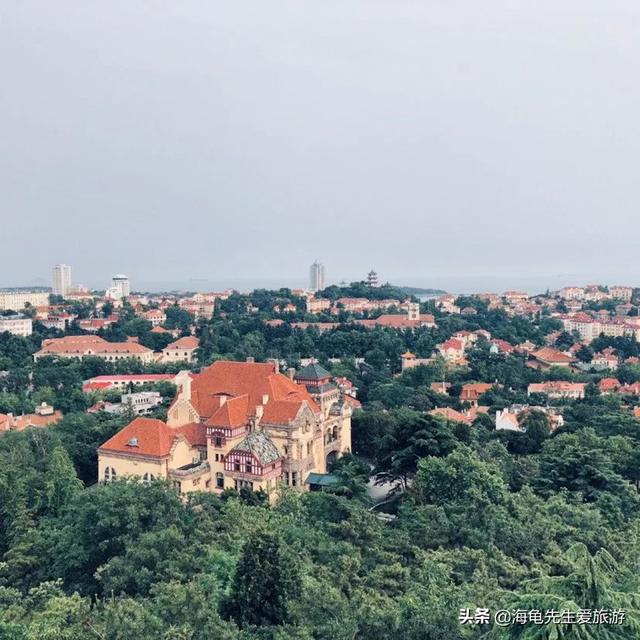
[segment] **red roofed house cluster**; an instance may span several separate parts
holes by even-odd
[[[226,488],[264,490],[273,500],[279,483],[303,490],[309,473],[325,473],[331,462],[351,448],[351,413],[355,403],[342,384],[336,387],[328,371],[313,363],[291,376],[280,374],[275,363],[218,361],[198,374],[183,372],[176,379],[179,391],[168,411],[167,422],[145,418],[137,418],[99,448],[99,480],[106,481],[125,476],[137,476],[146,481],[156,478],[169,479],[182,494],[198,490],[220,492]]]

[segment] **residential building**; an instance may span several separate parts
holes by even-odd
[[[470,402],[477,406],[480,396],[494,387],[494,384],[490,383],[476,382],[466,383],[462,386],[460,397],[460,401]]]
[[[56,338],[44,340],[40,350],[34,354],[34,361],[46,356],[81,359],[88,356],[97,357],[111,362],[129,358],[139,359],[144,363],[152,362],[153,356],[153,351],[134,341],[119,343],[109,342],[97,336],[69,336],[62,338]]]
[[[150,310],[142,312],[141,317],[150,322],[153,328],[161,325],[166,322],[166,314],[160,309],[150,309]]]
[[[496,430],[523,431],[520,425],[521,416],[531,411],[538,411],[546,414],[549,419],[549,425],[552,431],[564,425],[564,421],[563,416],[554,409],[549,407],[524,405],[515,405],[496,412]]]
[[[128,374],[126,375],[99,375],[84,381],[82,390],[86,393],[103,390],[112,389],[126,389],[147,384],[152,384],[160,382],[175,382],[176,376],[169,374]]]
[[[310,473],[326,473],[329,464],[351,447],[351,406],[323,368],[316,365],[301,370],[294,380],[280,373],[274,363],[218,361],[198,374],[184,373],[179,381],[179,391],[168,411],[167,422],[145,418],[137,418],[99,448],[99,479],[105,481],[125,476],[137,476],[144,480],[163,478],[171,480],[178,491],[183,494],[198,490],[220,492],[228,488],[262,490],[274,501],[279,483],[304,491]]]
[[[53,267],[53,282],[52,293],[55,295],[59,295],[65,297],[71,288],[71,266],[64,264],[58,264]]]
[[[41,322],[45,327],[52,329],[56,329],[64,332],[72,323],[76,316],[68,313],[61,312],[59,313],[51,313],[47,315],[47,317],[42,319]]]
[[[7,310],[22,311],[26,306],[37,307],[44,307],[49,306],[49,290],[43,290],[10,289],[12,290],[0,290],[0,310]]]
[[[465,350],[464,343],[460,340],[452,338],[436,346],[438,351],[447,362],[453,363],[461,361],[464,357]]]
[[[552,347],[543,347],[530,353],[529,356],[530,360],[527,364],[533,368],[545,370],[549,369],[554,366],[566,367],[570,367],[577,362],[576,358],[568,355]]]
[[[11,413],[7,414],[0,414],[0,435],[4,432],[13,430],[17,431],[21,431],[29,427],[42,427],[57,423],[62,419],[62,413],[44,402],[36,408],[34,413],[15,416]]]
[[[111,286],[106,293],[106,297],[115,300],[121,300],[124,298],[128,298],[130,294],[130,282],[128,276],[121,274],[116,274],[112,279]]]
[[[314,314],[331,309],[332,304],[331,300],[327,299],[319,298],[307,298],[306,303],[306,312]]]
[[[558,399],[562,398],[577,399],[584,398],[585,393],[586,383],[576,383],[565,381],[549,381],[542,383],[531,383],[528,387],[528,395],[536,393],[547,395],[549,398]]]
[[[569,286],[570,287],[565,287],[559,290],[558,294],[561,299],[565,300],[580,300],[584,299],[585,291],[583,287]]]
[[[629,286],[613,286],[609,288],[609,293],[612,298],[623,301],[627,303],[631,301],[633,293],[633,288]]]
[[[323,264],[316,260],[310,267],[310,290],[314,292],[323,290],[325,287],[325,269]]]
[[[178,362],[182,361],[190,363],[195,362],[196,358],[195,352],[199,345],[199,339],[194,336],[186,336],[178,339],[165,347],[162,352],[162,362]]]
[[[32,334],[32,328],[33,326],[32,319],[20,314],[13,314],[6,316],[0,316],[0,333],[7,332],[16,335],[26,337]]]

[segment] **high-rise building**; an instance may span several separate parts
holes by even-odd
[[[310,267],[310,289],[314,291],[319,291],[325,289],[325,274],[324,265],[316,260]]]
[[[65,296],[71,288],[71,266],[64,264],[58,264],[53,267],[53,282],[52,293],[55,295]]]
[[[113,275],[111,286],[107,291],[107,296],[115,300],[120,300],[129,296],[130,294],[130,284],[128,276],[122,274]]]

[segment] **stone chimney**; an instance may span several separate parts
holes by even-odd
[[[273,364],[275,373],[279,373],[280,371],[280,364],[278,359],[276,358],[270,358],[266,361]]]
[[[269,401],[269,395],[267,394],[263,394],[262,397],[262,405],[266,405]]]
[[[253,363],[255,362],[255,358],[250,356],[246,358],[246,362],[249,363]]]
[[[296,369],[292,367],[291,367],[287,369],[287,376],[292,380],[294,380]]]

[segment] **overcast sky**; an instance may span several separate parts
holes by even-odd
[[[305,284],[310,263],[317,257],[325,263],[328,280],[352,279],[375,267],[384,279],[461,290],[507,286],[533,287],[595,280],[639,284],[640,4],[637,0],[386,0],[258,1],[4,0],[0,7],[0,286],[19,285],[47,278],[55,261],[72,264],[74,281],[103,287],[114,272],[126,272],[135,286],[201,280],[222,286],[239,282]]]

